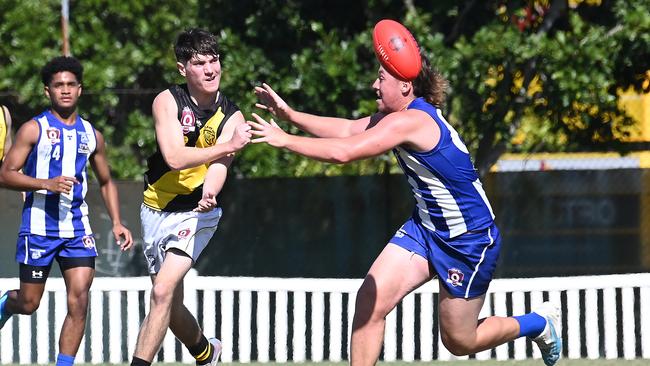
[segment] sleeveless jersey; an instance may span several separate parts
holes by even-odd
[[[5,153],[4,148],[6,137],[9,132],[7,126],[6,119],[4,111],[4,109],[1,104],[0,107],[0,162],[3,158]]]
[[[439,143],[429,152],[418,152],[402,147],[395,147],[393,151],[412,189],[416,204],[413,216],[415,220],[431,231],[435,232],[443,238],[453,238],[469,231],[484,229],[493,223],[494,217],[492,210],[466,147],[455,130],[445,119],[439,109],[428,103],[422,98],[416,98],[407,108],[425,111],[439,126],[441,134]]]
[[[24,174],[35,178],[44,179],[54,178],[61,175],[75,177],[80,184],[74,184],[70,194],[58,194],[43,190],[27,192],[22,215],[22,224],[20,230],[20,235],[26,235],[31,234],[64,238],[70,238],[92,234],[88,216],[88,207],[85,201],[85,197],[88,189],[87,182],[86,166],[90,156],[95,152],[97,142],[94,129],[90,123],[78,116],[73,126],[66,125],[53,115],[49,110],[33,118],[40,127],[39,139],[29,154],[23,169]]]
[[[166,164],[158,145],[157,150],[147,161],[148,170],[145,174],[144,201],[145,205],[155,210],[169,212],[190,211],[196,207],[202,196],[203,183],[209,164],[203,164],[199,166],[180,170],[173,170]],[[178,119],[183,131],[185,142],[185,146],[203,148],[215,145],[227,120],[239,109],[236,105],[228,100],[222,93],[218,94],[217,101],[213,109],[207,110],[200,109],[191,99],[186,84],[173,86],[169,89],[174,98],[178,108]]]

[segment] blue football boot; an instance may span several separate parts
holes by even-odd
[[[6,292],[0,296],[0,329],[2,329],[7,321],[11,316],[12,314],[6,311],[5,308],[8,297],[9,292]]]

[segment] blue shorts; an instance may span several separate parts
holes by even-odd
[[[486,293],[490,282],[493,276],[500,250],[500,234],[495,224],[481,230],[468,232],[454,238],[448,239],[441,238],[438,234],[427,229],[411,218],[398,230],[390,242],[421,256],[431,263],[438,276],[440,284],[454,297],[467,298],[472,298],[480,296]]]
[[[31,235],[20,235],[17,240],[16,261],[19,263],[34,266],[47,266],[51,265],[55,257],[67,257],[71,258],[82,257],[94,257],[98,256],[93,235],[89,235],[70,238],[62,238],[47,236]]]

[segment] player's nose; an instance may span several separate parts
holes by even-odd
[[[216,71],[216,65],[213,65],[209,63],[205,65],[204,72],[207,75],[211,75],[215,73]]]

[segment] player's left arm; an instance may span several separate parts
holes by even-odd
[[[284,148],[304,156],[321,161],[335,163],[344,163],[376,156],[386,152],[399,145],[412,143],[412,137],[421,132],[423,126],[418,119],[410,118],[408,113],[401,112],[390,114],[384,117],[373,126],[363,132],[344,138],[314,138],[292,135],[281,130],[278,125],[273,122],[269,123],[254,113],[253,116],[257,122],[247,121],[252,127],[251,134],[259,137],[251,141],[255,143],[265,142],[273,146]]]
[[[107,210],[113,224],[112,231],[115,237],[116,242],[124,252],[132,247],[133,241],[131,232],[122,224],[120,215],[119,204],[119,198],[117,189],[111,177],[109,165],[107,160],[105,142],[103,136],[99,131],[95,131],[97,144],[94,152],[90,157],[90,162],[92,167],[99,182],[101,194]]]
[[[201,212],[207,212],[217,207],[216,197],[222,189],[227,177],[228,170],[234,158],[235,153],[231,153],[212,162],[209,166],[204,180],[203,187],[202,197],[194,211]],[[217,139],[217,143],[223,143],[231,139],[237,126],[246,124],[242,112],[238,111],[233,114],[224,122],[225,124],[221,134]]]

